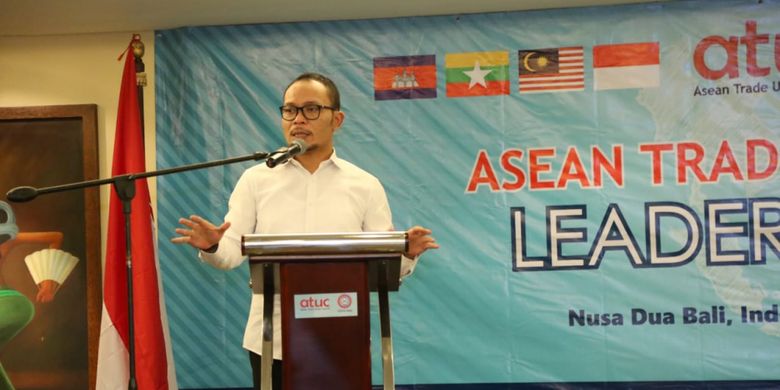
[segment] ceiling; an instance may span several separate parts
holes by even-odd
[[[459,14],[561,8],[652,2],[647,0],[387,0],[306,0],[300,1],[276,0],[0,0],[0,36],[30,36],[122,32],[136,32],[190,26],[293,22],[323,20],[364,19]]]

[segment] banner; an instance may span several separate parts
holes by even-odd
[[[397,19],[192,28],[159,31],[156,39],[158,168],[274,150],[283,144],[278,110],[284,88],[296,75],[310,70],[330,76],[340,88],[346,120],[335,141],[338,154],[377,176],[385,185],[398,230],[417,224],[431,228],[442,248],[425,254],[415,272],[391,298],[396,382],[403,385],[502,384],[549,383],[778,381],[780,275],[780,183],[777,179],[780,131],[780,5],[775,1],[680,1],[641,5]],[[218,223],[224,217],[228,197],[246,164],[159,179],[160,252],[180,383],[184,388],[250,386],[247,356],[240,346],[249,300],[247,267],[225,273],[198,262],[193,249],[167,244],[180,217],[196,213]],[[378,329],[374,329],[373,382],[382,383]]]

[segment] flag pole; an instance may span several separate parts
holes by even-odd
[[[137,98],[140,114],[140,122],[142,133],[142,140],[145,140],[144,131],[144,92],[143,88],[147,86],[147,80],[145,70],[145,65],[142,58],[145,53],[145,46],[141,39],[140,34],[134,34],[131,45],[133,49],[133,55],[135,59],[137,91]]]
[[[117,194],[123,205],[123,213],[125,217],[125,253],[127,273],[128,315],[128,333],[129,373],[128,390],[137,390],[136,369],[135,332],[134,309],[133,280],[132,238],[132,228],[131,224],[132,212],[131,204],[136,192],[135,181],[130,179],[114,181],[114,186]],[[144,125],[143,88],[146,84],[143,61],[144,45],[139,34],[134,34],[131,43],[136,69],[136,76],[137,100],[140,117],[141,139],[145,146]],[[139,72],[143,77],[139,78]]]

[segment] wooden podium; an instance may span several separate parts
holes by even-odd
[[[389,313],[388,291],[397,291],[399,287],[401,255],[406,251],[407,239],[405,232],[363,233],[287,234],[282,235],[252,234],[242,236],[242,253],[249,257],[253,292],[264,294],[263,333],[263,345],[261,371],[263,390],[271,389],[273,350],[273,294],[280,293],[282,324],[283,372],[283,390],[326,389],[371,389],[370,322],[369,291],[378,292],[382,352],[384,389],[394,389],[393,355]]]

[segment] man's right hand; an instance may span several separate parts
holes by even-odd
[[[171,239],[171,242],[178,244],[188,244],[200,250],[206,250],[218,244],[225,232],[230,226],[229,222],[224,223],[218,227],[206,220],[196,215],[192,215],[189,219],[185,218],[180,218],[179,223],[187,228],[178,228],[174,230],[179,236]]]

